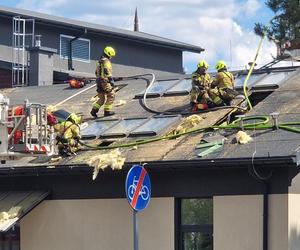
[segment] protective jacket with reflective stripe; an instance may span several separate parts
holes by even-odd
[[[109,82],[109,78],[112,78],[112,66],[111,61],[107,58],[103,56],[102,56],[98,62],[97,60],[96,67],[96,72],[95,70],[96,77],[103,81],[108,82]]]
[[[219,88],[220,89],[227,88],[234,89],[234,77],[231,72],[225,71],[219,71],[215,77],[215,79],[213,85]]]

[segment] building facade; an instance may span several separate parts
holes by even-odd
[[[51,52],[48,57],[53,56],[50,63],[55,73],[67,73],[84,76],[94,76],[95,64],[102,54],[103,48],[109,45],[116,49],[117,55],[113,61],[115,75],[125,75],[142,74],[148,72],[153,72],[162,75],[167,75],[171,73],[183,73],[183,51],[199,53],[204,49],[200,47],[144,33],[125,30],[98,25],[29,11],[5,7],[0,7],[0,34],[2,34],[0,40],[0,67],[8,69],[11,69],[11,64],[16,64],[17,60],[17,66],[27,65],[27,60],[30,60],[28,48],[38,46],[44,48],[49,48]],[[37,83],[29,81],[31,85],[37,85]],[[47,86],[52,83],[46,83]]]

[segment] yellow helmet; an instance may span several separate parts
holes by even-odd
[[[67,120],[68,120],[76,124],[80,124],[81,122],[81,117],[77,116],[75,113],[71,113],[68,117]]]
[[[198,64],[197,65],[198,68],[202,67],[206,69],[207,70],[209,66],[207,62],[204,60],[200,60]]]
[[[109,57],[114,57],[116,54],[115,50],[113,50],[115,49],[109,46],[108,46],[106,47],[105,47],[104,51],[103,51],[105,55],[107,55]]]
[[[221,60],[217,62],[215,67],[217,71],[218,71],[224,68],[227,68],[227,66],[225,62]]]

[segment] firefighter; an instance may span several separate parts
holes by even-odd
[[[54,129],[58,132],[57,133],[56,139],[59,151],[59,154],[63,156],[67,156],[75,153],[80,149],[79,140],[81,137],[80,132],[80,128],[79,124],[81,123],[81,118],[76,115],[77,114],[71,113],[65,121],[61,123],[54,125]]]
[[[110,116],[116,114],[112,110],[112,106],[115,98],[114,79],[112,76],[112,69],[111,60],[116,54],[114,48],[108,46],[104,48],[103,54],[99,60],[96,65],[96,71],[95,71],[97,86],[97,90],[98,100],[93,103],[93,107],[90,113],[94,118],[97,118],[97,114],[100,108],[104,105],[104,116]]]
[[[192,89],[190,95],[190,102],[193,109],[194,110],[202,109],[206,109],[211,105],[212,101],[208,93],[209,89],[210,89],[211,81],[210,75],[206,72],[209,66],[207,62],[203,60],[200,60],[197,66],[197,70],[192,74]]]
[[[234,89],[234,77],[232,73],[228,72],[226,64],[224,61],[218,61],[215,67],[217,71],[217,73],[211,85],[212,88],[209,90],[209,94],[215,106],[221,106],[230,105],[232,100],[233,99],[234,99],[237,94],[235,90]]]

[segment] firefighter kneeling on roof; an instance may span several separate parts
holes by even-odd
[[[64,122],[54,125],[54,128],[57,132],[56,140],[58,146],[59,154],[63,156],[68,156],[72,154],[74,154],[79,150],[80,150],[79,140],[81,137],[80,132],[80,128],[79,124],[81,123],[81,118],[76,115],[77,114],[71,113],[69,117]]]
[[[111,60],[116,54],[114,48],[108,46],[104,48],[103,54],[98,62],[97,62],[95,74],[96,74],[97,90],[98,99],[93,105],[93,107],[90,113],[94,118],[97,118],[97,114],[100,108],[104,105],[104,116],[110,116],[116,114],[112,110],[112,106],[115,99],[114,80],[112,76],[112,69]]]
[[[209,94],[215,106],[224,106],[228,105],[229,106],[231,105],[231,101],[236,97],[237,93],[234,89],[234,77],[232,73],[228,72],[227,67],[224,61],[218,61],[215,67],[217,71],[217,73],[211,85],[212,88],[209,90]]]
[[[192,107],[192,110],[197,111],[195,110],[207,109],[213,106],[213,102],[210,97],[208,91],[210,90],[211,80],[210,75],[206,72],[209,66],[206,61],[202,60],[200,60],[197,66],[197,70],[192,74],[192,89],[190,95],[190,103]]]

